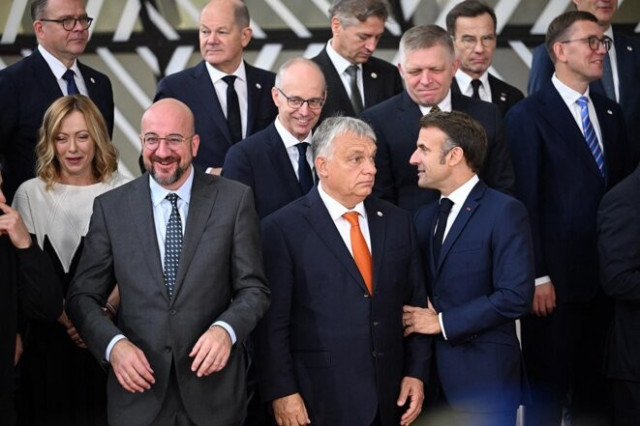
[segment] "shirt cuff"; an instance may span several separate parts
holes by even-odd
[[[219,326],[226,330],[230,337],[233,345],[234,344],[235,344],[237,339],[234,331],[232,327],[227,323],[223,321],[217,321],[213,323],[211,327],[215,326]]]
[[[446,334],[443,322],[443,315],[441,311],[439,314],[438,312],[438,318],[444,340],[448,340]]]
[[[126,338],[123,334],[119,334],[115,336],[114,336],[108,345],[105,352],[105,360],[110,363],[110,355],[113,348],[117,342],[121,340]]]
[[[539,277],[535,279],[535,286],[540,286],[538,285],[546,284],[551,282],[550,276],[546,275],[546,276]]]

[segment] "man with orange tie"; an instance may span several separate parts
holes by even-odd
[[[314,134],[311,147],[319,183],[306,195],[263,219],[262,228],[265,267],[272,292],[272,305],[258,328],[258,369],[262,395],[272,405],[277,425],[301,425],[311,423],[315,425],[407,425],[420,413],[424,395],[422,379],[430,356],[430,337],[416,334],[403,341],[402,304],[413,303],[424,306],[426,299],[420,256],[410,214],[399,208],[370,196],[376,171],[374,161],[376,149],[374,131],[358,118],[332,117],[324,121]]]

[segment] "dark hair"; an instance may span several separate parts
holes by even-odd
[[[478,173],[482,166],[485,158],[488,144],[486,133],[482,125],[469,115],[459,111],[452,111],[450,112],[438,112],[425,115],[419,120],[420,128],[437,128],[447,135],[447,139],[442,148],[441,156],[443,157],[454,147],[461,147],[467,164],[473,172]]]
[[[547,30],[545,41],[546,47],[551,59],[555,64],[556,58],[553,49],[554,44],[562,39],[570,37],[570,29],[575,22],[580,21],[590,21],[597,24],[598,22],[597,18],[591,13],[583,11],[569,11],[557,16],[550,24]]]
[[[494,10],[489,6],[483,2],[478,0],[466,0],[453,7],[446,16],[446,25],[448,33],[453,37],[455,34],[455,30],[456,22],[459,17],[476,17],[485,14],[489,14],[492,19],[494,32],[496,31],[497,25],[497,19]]]
[[[376,17],[384,21],[388,18],[389,12],[386,3],[382,0],[335,0],[329,9],[329,13],[330,17],[337,17],[343,27],[347,27],[356,23],[365,21],[371,16]]]
[[[34,21],[43,17],[42,16],[48,4],[48,0],[33,0],[30,6],[30,12],[32,20],[33,21]]]

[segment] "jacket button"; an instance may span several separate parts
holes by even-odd
[[[176,315],[177,311],[175,309],[171,309],[169,312],[170,315],[172,316]]]

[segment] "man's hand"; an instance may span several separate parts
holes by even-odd
[[[295,393],[272,401],[272,405],[276,422],[278,426],[299,426],[306,425],[311,423],[303,400],[299,393]]]
[[[418,333],[430,335],[436,335],[442,333],[441,329],[438,314],[429,302],[428,308],[424,308],[408,306],[403,306],[403,324],[405,328],[404,333],[404,337],[412,333]]]
[[[401,382],[400,394],[397,403],[398,406],[404,406],[408,398],[410,399],[409,406],[401,418],[400,425],[405,426],[413,422],[421,412],[424,399],[424,389],[423,382],[417,378],[409,377],[404,377]]]
[[[32,243],[31,237],[19,213],[4,202],[0,202],[0,209],[3,213],[0,217],[0,235],[8,235],[13,245],[19,249],[25,249],[30,247]]]
[[[143,392],[151,388],[151,385],[155,383],[155,379],[153,376],[153,371],[144,354],[141,350],[127,339],[121,339],[112,348],[109,361],[118,380],[125,390],[133,393],[138,392]]]
[[[68,317],[65,311],[62,311],[62,313],[59,317],[57,321],[66,329],[67,334],[72,341],[79,347],[83,349],[87,348],[85,343],[81,338],[75,327],[71,321]]]
[[[544,317],[552,313],[556,306],[556,299],[555,290],[552,282],[537,285],[535,288],[533,303],[532,308],[532,312],[534,315]]]
[[[232,344],[230,336],[224,328],[217,326],[211,326],[199,339],[190,353],[189,357],[195,357],[191,367],[192,371],[196,372],[198,377],[207,376],[224,368],[229,358]]]
[[[20,333],[16,333],[16,340],[14,358],[14,366],[16,366],[19,362],[23,354],[24,350],[22,339]]]

